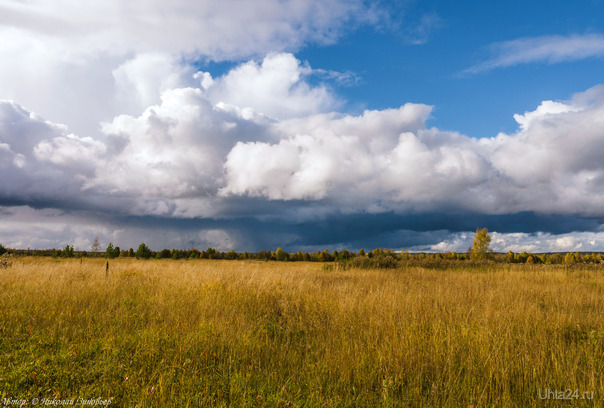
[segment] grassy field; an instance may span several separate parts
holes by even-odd
[[[119,259],[110,261],[109,277],[105,277],[105,260],[22,258],[10,269],[0,269],[0,397],[6,402],[20,400],[112,399],[110,406],[196,406],[342,407],[353,406],[457,407],[604,406],[604,269],[590,266],[571,268],[546,266],[502,265],[476,269],[427,270],[418,267],[395,270],[323,270],[322,264],[242,261],[142,261]],[[555,390],[578,399],[556,400]]]

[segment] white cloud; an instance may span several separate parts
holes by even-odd
[[[95,163],[106,153],[106,147],[103,143],[89,137],[82,138],[72,134],[65,136],[58,136],[52,139],[43,140],[34,147],[33,152],[35,158],[42,162],[47,161],[65,169],[69,169],[78,173],[94,174],[96,168]]]
[[[404,33],[405,40],[411,44],[416,45],[421,45],[427,42],[432,34],[443,26],[443,21],[439,15],[433,12],[431,13],[427,13],[421,16],[418,23],[407,28]]]
[[[243,108],[251,108],[260,113],[278,119],[304,116],[315,113],[329,111],[336,107],[336,100],[323,85],[312,87],[303,79],[313,71],[310,67],[302,65],[293,55],[285,53],[266,55],[261,64],[254,61],[250,61],[237,67],[224,76],[213,81],[210,87],[205,76],[209,98],[216,102],[221,102]]]
[[[173,55],[161,53],[137,54],[134,58],[128,60],[112,71],[115,80],[116,96],[123,110],[139,113],[143,109],[160,101],[162,92],[194,85],[193,70],[190,66],[181,64]]]
[[[596,87],[565,103],[546,101],[534,111],[515,116],[521,127],[516,134],[501,134],[494,138],[477,140],[455,133],[426,128],[425,121],[431,111],[429,106],[408,104],[398,110],[364,112],[361,116],[316,115],[301,119],[284,120],[274,125],[280,136],[276,141],[239,142],[226,158],[226,186],[221,190],[223,194],[260,196],[269,199],[328,199],[344,208],[352,207],[359,211],[397,211],[453,208],[497,214],[525,211],[590,215],[601,215],[604,202],[604,190],[601,186],[604,174],[601,158],[604,151],[604,87]]]
[[[604,56],[604,35],[598,34],[575,35],[566,36],[545,36],[530,38],[524,38],[498,43],[491,45],[493,57],[483,62],[477,64],[463,71],[464,74],[473,74],[494,69],[530,63],[557,63]]]
[[[16,187],[25,179],[31,184],[42,183],[47,194],[58,183],[84,195],[95,193],[106,196],[102,201],[110,202],[113,197],[128,197],[138,203],[129,205],[129,211],[138,214],[171,214],[175,212],[192,216],[213,214],[208,205],[192,202],[191,198],[202,200],[214,196],[221,185],[224,159],[237,142],[273,140],[277,132],[273,130],[273,120],[258,112],[262,110],[274,115],[279,107],[266,95],[251,93],[237,86],[241,80],[240,73],[250,67],[255,67],[245,74],[245,84],[251,89],[258,90],[270,83],[275,93],[267,95],[282,102],[282,106],[290,107],[289,114],[298,109],[303,116],[308,109],[315,110],[330,104],[333,98],[324,88],[309,86],[304,79],[304,73],[312,69],[301,65],[291,54],[272,54],[264,59],[263,64],[245,63],[215,80],[205,73],[190,75],[191,80],[201,80],[202,87],[179,87],[188,81],[180,66],[155,55],[142,57],[124,65],[116,73],[116,77],[124,77],[124,87],[132,86],[142,99],[154,100],[156,96],[146,97],[154,89],[160,96],[160,103],[149,106],[139,115],[122,114],[103,124],[101,136],[83,137],[68,133],[67,127],[47,121],[13,102],[3,102],[0,111],[0,126],[4,129],[0,135],[2,167],[10,166],[16,182],[10,193],[22,198],[27,194]],[[157,81],[165,76],[144,75],[153,72],[152,67],[164,63],[168,67],[166,72],[177,71],[169,82]],[[215,95],[226,96],[228,101],[242,103],[242,107],[224,102]]]
[[[53,121],[68,124],[72,132],[84,136],[98,135],[98,123],[120,114],[138,115],[146,106],[159,103],[162,91],[192,84],[182,80],[188,76],[190,67],[199,61],[220,60],[236,60],[288,50],[295,50],[307,44],[330,44],[343,33],[360,25],[376,23],[380,12],[362,0],[345,1],[341,0],[260,0],[256,1],[230,0],[196,2],[177,0],[168,3],[156,0],[133,0],[126,3],[118,0],[95,0],[79,3],[68,0],[57,0],[51,4],[38,0],[24,2],[5,0],[0,2],[0,60],[11,63],[0,64],[0,99],[14,100]]]
[[[51,5],[39,0],[26,2],[1,2],[0,7],[0,20],[6,31],[11,30],[37,38],[51,39],[83,57],[92,52],[120,53],[157,51],[170,52],[194,52],[214,58],[243,57],[272,50],[276,51],[299,46],[306,42],[329,42],[334,40],[350,21],[373,22],[377,16],[366,8],[361,1],[265,0],[250,2],[237,0],[194,2],[183,0],[172,1],[169,6],[158,0],[136,0],[125,3],[115,0],[91,0],[84,5],[66,0],[58,0]]]
[[[527,252],[531,253],[554,252],[572,252],[576,251],[595,252],[604,250],[604,233],[600,232],[576,232],[561,234],[555,234],[539,232],[537,233],[502,233],[492,232],[491,250],[504,253],[511,251],[517,253]],[[473,234],[468,232],[450,234],[448,239],[429,246],[429,250],[443,252],[449,251],[464,252],[472,245],[472,240]]]
[[[38,206],[87,208],[130,215],[228,218],[234,216],[283,217],[258,205],[248,211],[242,202],[290,202],[293,209],[285,212],[295,218],[318,212],[322,214],[438,212],[462,211],[467,213],[502,214],[525,212],[603,216],[604,200],[604,86],[597,86],[566,101],[545,101],[533,111],[514,116],[520,126],[516,133],[477,140],[457,133],[426,127],[433,107],[408,103],[397,109],[366,111],[359,115],[325,112],[334,108],[335,99],[323,85],[311,86],[307,78],[313,70],[289,54],[270,54],[261,62],[245,62],[220,77],[197,73],[173,59],[151,54],[133,58],[114,73],[125,89],[137,90],[138,104],[160,98],[139,113],[118,115],[104,123],[98,135],[74,134],[68,127],[48,121],[11,101],[0,102],[0,164],[4,177],[0,189],[1,200],[20,203],[36,202]],[[165,66],[162,75],[154,76],[154,67]]]
[[[562,103],[545,102],[535,111],[516,118],[522,127],[518,133],[511,135],[500,135],[491,141],[491,162],[504,175],[509,178],[513,189],[508,190],[508,202],[507,211],[515,211],[536,210],[545,212],[570,213],[593,215],[602,213],[601,207],[604,202],[604,190],[601,186],[601,182],[604,178],[604,166],[600,158],[604,152],[604,86],[598,86],[584,93],[578,94],[570,102]]]
[[[545,101],[533,111],[515,116],[520,126],[515,134],[501,134],[491,139],[475,139],[425,126],[432,107],[409,103],[398,109],[367,111],[357,116],[334,113],[309,114],[303,109],[294,118],[275,120],[257,112],[275,113],[262,95],[254,100],[254,94],[243,91],[245,102],[233,98],[228,105],[215,96],[239,83],[242,70],[251,89],[268,80],[264,68],[274,63],[273,89],[277,89],[283,106],[295,106],[300,99],[300,88],[313,97],[316,89],[306,83],[301,72],[312,68],[302,66],[289,54],[268,56],[261,65],[247,62],[218,78],[197,75],[207,85],[163,90],[160,104],[148,106],[139,116],[121,115],[103,125],[101,138],[75,136],[63,126],[51,123],[13,103],[3,102],[0,140],[2,165],[15,181],[3,183],[4,194],[22,196],[59,190],[70,196],[97,194],[104,204],[127,197],[132,214],[177,215],[185,217],[226,215],[222,202],[248,196],[266,200],[300,200],[308,204],[323,199],[333,211],[364,212],[448,211],[452,209],[491,214],[529,212],[601,216],[604,205],[604,167],[601,160],[604,150],[604,86],[595,87],[564,102]]]

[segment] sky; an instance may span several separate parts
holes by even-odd
[[[493,236],[492,249],[505,252],[604,251],[604,4],[601,0],[532,2],[336,0],[173,0],[92,0],[86,1],[0,0],[0,243],[11,248],[61,248],[68,245],[88,251],[95,237],[124,249],[144,242],[152,248],[213,248],[243,252],[281,248],[291,251],[386,248],[416,251],[466,251],[477,228],[487,227]]]

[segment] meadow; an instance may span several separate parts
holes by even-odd
[[[200,260],[111,260],[107,277],[104,259],[60,259],[24,257],[0,272],[0,405],[20,400],[45,402],[85,399],[111,400],[109,406],[334,407],[553,407],[558,406],[601,407],[604,402],[604,268],[597,266],[578,266],[503,264],[435,269],[413,266],[396,269],[324,268],[322,263]]]

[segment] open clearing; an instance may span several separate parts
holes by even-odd
[[[108,278],[105,274],[105,259],[20,258],[11,268],[0,270],[0,398],[13,400],[113,398],[111,406],[433,406],[437,407],[484,406],[602,406],[604,394],[604,269],[587,265],[569,268],[559,266],[493,265],[482,268],[434,270],[417,267],[393,270],[324,270],[321,263],[196,260],[192,261],[111,259]],[[564,391],[572,400],[555,400],[552,391]]]

